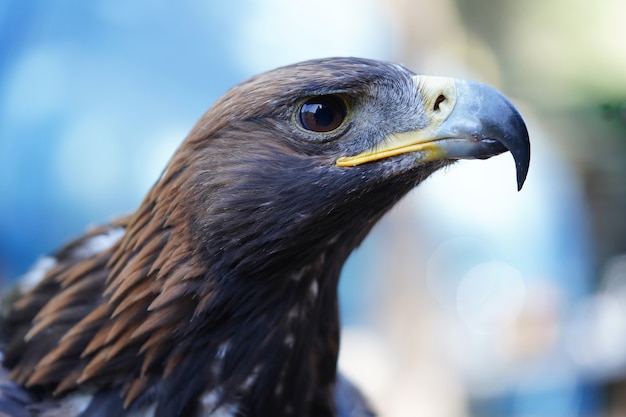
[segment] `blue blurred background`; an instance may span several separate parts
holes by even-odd
[[[349,261],[341,283],[343,334],[341,367],[365,389],[383,415],[444,417],[482,416],[626,416],[626,107],[626,4],[620,0],[593,3],[567,0],[514,2],[488,0],[394,1],[372,0],[319,0],[313,3],[282,0],[194,1],[3,1],[0,5],[0,278],[5,285],[20,276],[40,256],[92,226],[134,210],[196,120],[229,87],[258,72],[305,59],[336,55],[359,56],[397,61],[419,72],[476,79],[493,85],[513,99],[527,119],[533,145],[531,172],[522,192],[516,193],[514,167],[509,154],[481,162],[464,162],[431,178],[394,208]]]

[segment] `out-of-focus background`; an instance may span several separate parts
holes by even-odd
[[[626,416],[626,3],[622,0],[501,1],[497,0],[323,0],[304,2],[283,0],[191,1],[176,2],[103,0],[83,1],[6,0],[0,3],[0,277],[5,285],[27,270],[37,257],[89,227],[134,209],[195,121],[227,88],[258,72],[305,59],[336,55],[359,56],[397,61],[419,72],[475,79],[493,85],[512,98],[527,120],[533,148],[529,177],[522,192],[516,193],[514,167],[510,154],[479,162],[462,162],[428,180],[390,213],[349,261],[340,287],[344,328],[341,367],[365,389],[382,416],[477,417]]]

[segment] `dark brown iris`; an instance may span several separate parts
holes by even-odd
[[[313,97],[307,100],[301,107],[298,114],[299,121],[302,127],[310,131],[324,133],[337,129],[342,123],[346,116],[347,111],[344,101],[339,97],[335,95],[326,95]]]

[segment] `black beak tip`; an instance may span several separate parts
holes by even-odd
[[[516,163],[517,169],[517,181],[518,191],[521,191],[522,188],[527,176],[528,168],[528,164],[525,165]]]
[[[509,150],[515,161],[518,191],[520,191],[526,179],[530,161],[530,144],[528,131],[525,123],[521,115],[512,103],[500,92],[493,88],[481,83],[469,82],[460,82],[458,86],[458,99],[467,114],[479,115],[480,127],[474,137],[480,139],[485,145],[476,148],[476,153],[482,153],[482,157],[490,157]]]
[[[489,110],[487,113],[496,117],[496,122],[491,119],[494,124],[487,129],[487,133],[493,133],[502,146],[511,153],[515,161],[518,191],[520,191],[527,177],[530,162],[531,148],[528,130],[524,121],[521,115],[511,102],[498,92],[493,90],[499,96],[495,98],[486,106]]]
[[[518,120],[520,125],[517,130],[518,134],[518,138],[513,141],[509,141],[510,146],[508,148],[514,159],[516,168],[518,192],[520,191],[526,180],[529,168],[531,151],[529,137],[527,129],[520,115]]]

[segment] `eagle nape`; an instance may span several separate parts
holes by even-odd
[[[496,90],[479,83],[419,75],[393,63],[357,58],[330,58],[303,62],[262,73],[230,89],[197,122],[135,212],[84,234],[36,263],[2,307],[0,339],[0,415],[27,417],[266,417],[360,417],[374,415],[360,392],[337,372],[340,327],[337,288],[344,261],[390,208],[431,174],[459,159],[483,159],[509,151],[516,162],[518,189],[525,181],[530,159],[530,144],[525,124],[514,106]]]

